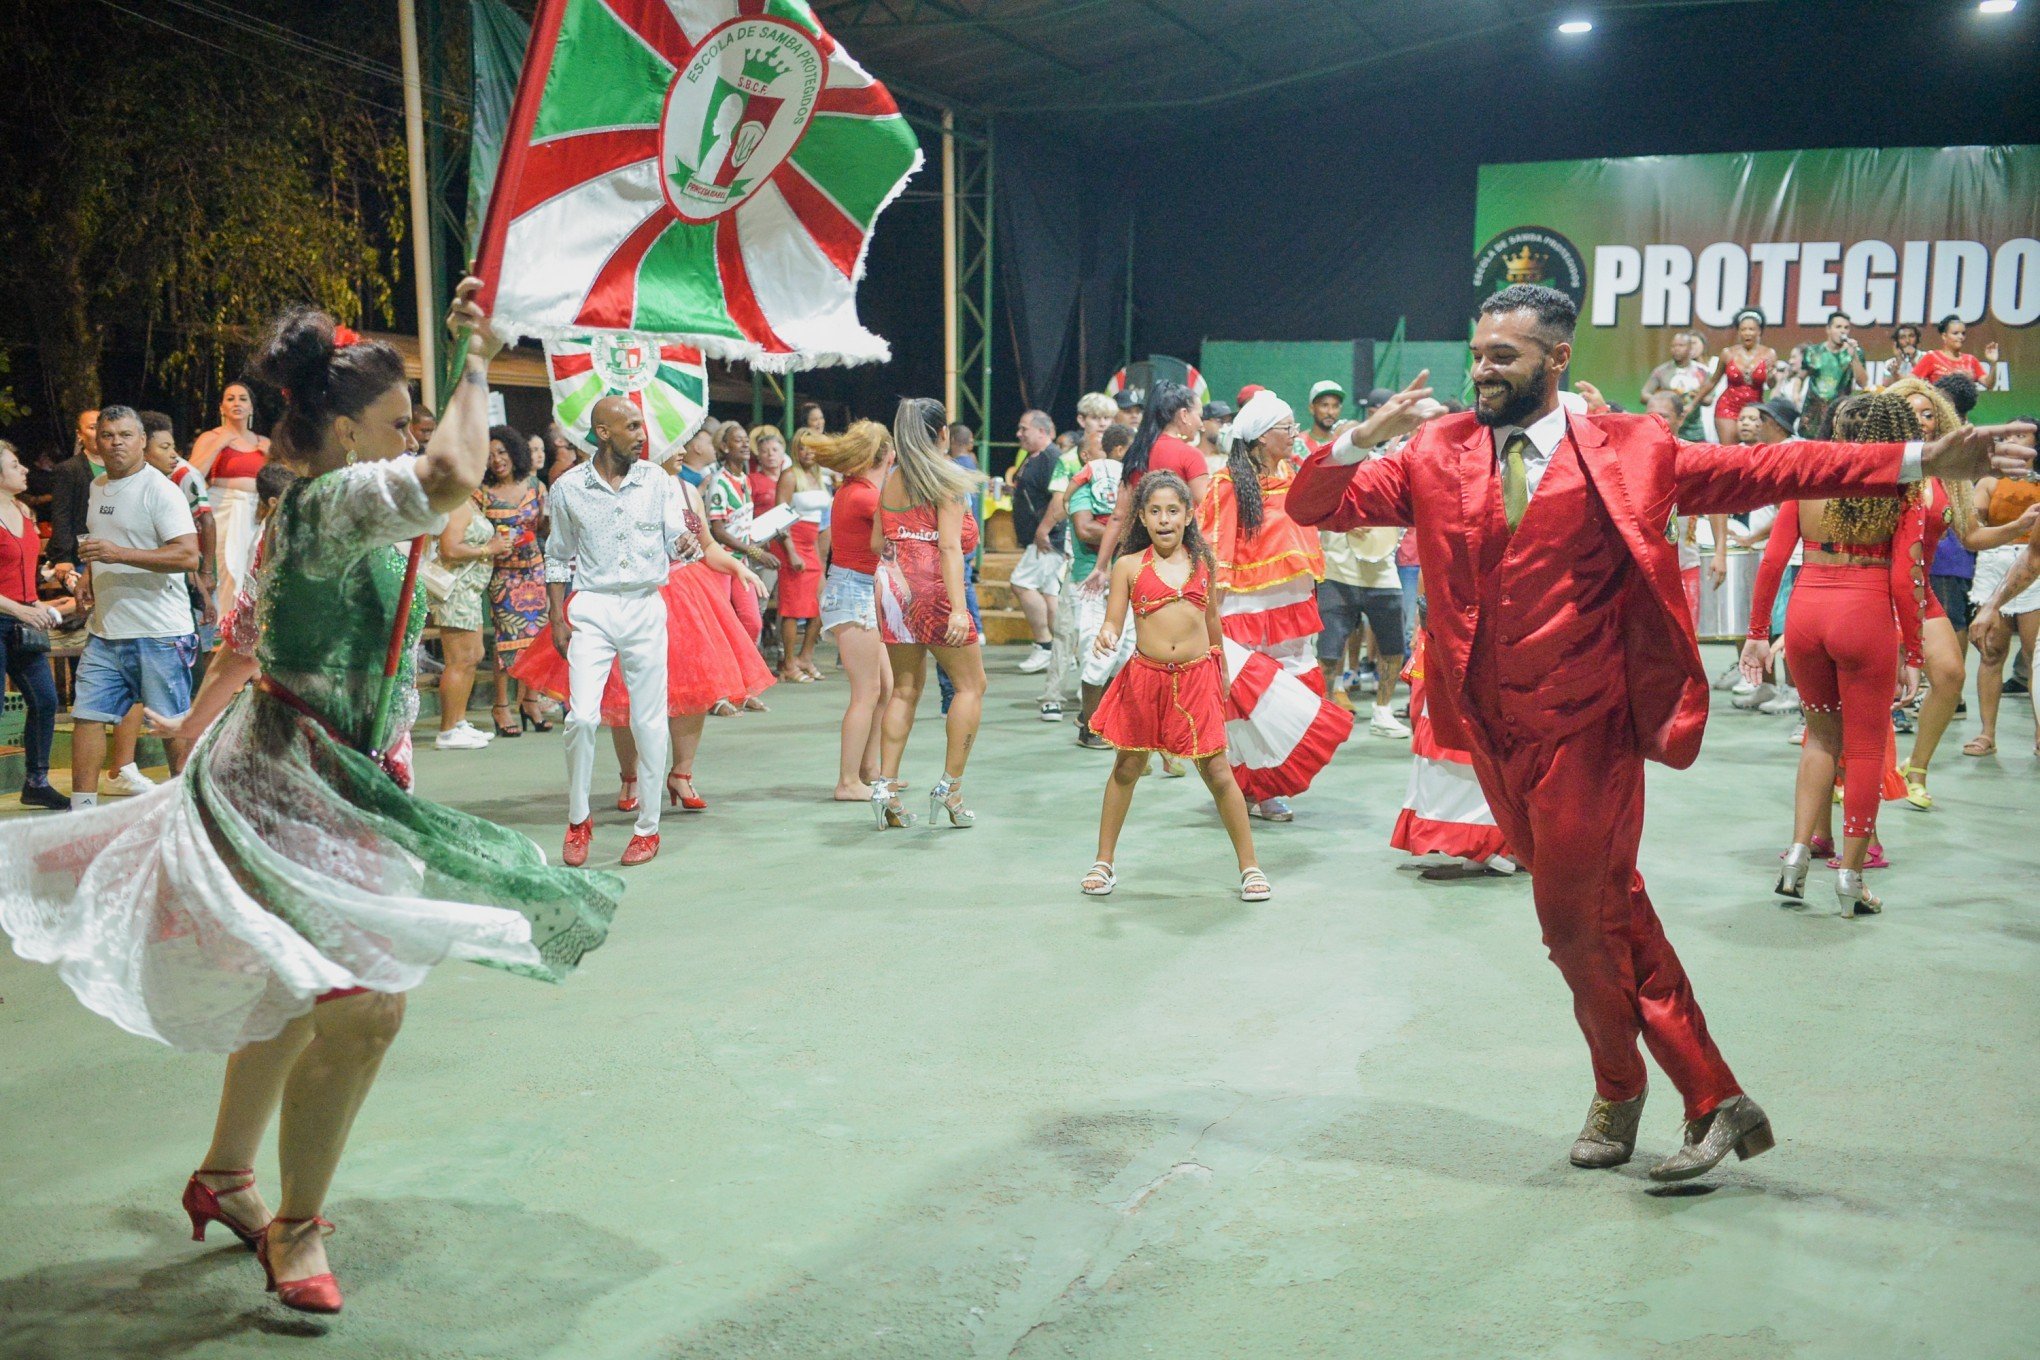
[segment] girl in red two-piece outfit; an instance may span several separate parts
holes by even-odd
[[[1227,763],[1223,638],[1213,556],[1196,525],[1190,486],[1176,473],[1152,470],[1137,486],[1124,553],[1112,566],[1107,617],[1093,646],[1103,655],[1115,652],[1130,608],[1136,619],[1136,652],[1112,682],[1093,716],[1092,729],[1118,751],[1103,800],[1097,858],[1080,885],[1086,895],[1107,896],[1117,884],[1112,859],[1137,783],[1153,751],[1194,761],[1214,799],[1237,856],[1242,901],[1267,901],[1273,890],[1256,861],[1245,801]]]
[[[1842,915],[1880,911],[1881,902],[1864,888],[1862,875],[1873,840],[1887,759],[1893,693],[1903,701],[1917,688],[1926,575],[1922,554],[1924,516],[1916,493],[1898,497],[1856,497],[1783,503],[1757,577],[1749,637],[1741,663],[1747,677],[1767,653],[1772,603],[1793,544],[1804,538],[1804,563],[1787,608],[1785,647],[1808,724],[1796,790],[1794,836],[1775,890],[1782,896],[1800,900],[1816,842],[1829,817],[1836,758],[1842,757],[1844,819],[1837,896]],[[1862,393],[1841,402],[1834,413],[1835,438],[1853,442],[1899,442],[1920,438],[1918,420],[1902,396]]]

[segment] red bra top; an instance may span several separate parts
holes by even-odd
[[[1746,379],[1733,360],[1724,360],[1727,381],[1730,386],[1761,390],[1766,379],[1768,360],[1760,360],[1749,373]]]
[[[1145,617],[1170,603],[1183,602],[1190,604],[1201,612],[1208,604],[1210,573],[1203,559],[1194,559],[1193,571],[1180,588],[1170,587],[1153,569],[1153,549],[1149,548],[1143,553],[1141,570],[1137,573],[1131,590],[1130,601],[1137,617]]]
[[[259,446],[253,449],[241,449],[230,446],[223,446],[215,458],[208,481],[226,478],[253,478],[259,475],[267,460]]]

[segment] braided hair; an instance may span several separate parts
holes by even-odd
[[[1854,394],[1835,404],[1830,417],[1836,440],[1853,443],[1902,443],[1921,438],[1921,429],[1916,413],[1905,397],[1886,392]],[[1839,542],[1853,543],[1886,541],[1893,535],[1903,508],[1917,499],[1918,487],[1913,485],[1900,497],[1841,497],[1828,500],[1822,519],[1823,529]]]
[[[1188,483],[1174,471],[1157,470],[1142,477],[1136,486],[1131,511],[1131,524],[1118,549],[1118,555],[1125,556],[1152,548],[1152,542],[1142,514],[1157,491],[1172,491],[1179,497],[1187,512],[1182,542],[1186,550],[1209,571],[1216,572],[1215,558],[1196,521],[1194,503]]]
[[[1260,526],[1264,518],[1263,496],[1260,481],[1261,471],[1255,452],[1258,442],[1234,437],[1227,459],[1227,471],[1233,482],[1236,501],[1236,523],[1242,537],[1253,534]]]

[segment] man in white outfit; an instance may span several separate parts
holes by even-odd
[[[638,788],[661,788],[669,757],[666,607],[660,592],[672,562],[690,547],[683,496],[674,478],[641,457],[647,439],[641,413],[629,402],[613,395],[596,403],[591,431],[598,447],[594,458],[564,474],[552,488],[545,560],[552,640],[568,661],[570,694],[564,740],[569,778],[569,819],[562,861],[572,867],[586,863],[592,838],[590,791],[601,717],[601,699],[613,661],[620,662],[638,754]],[[656,856],[661,799],[641,797],[635,830],[621,861],[626,866],[641,864]]]

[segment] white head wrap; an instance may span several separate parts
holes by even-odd
[[[1294,420],[1294,410],[1271,391],[1264,389],[1254,394],[1234,417],[1230,427],[1233,439],[1254,443],[1275,426],[1286,420]]]

